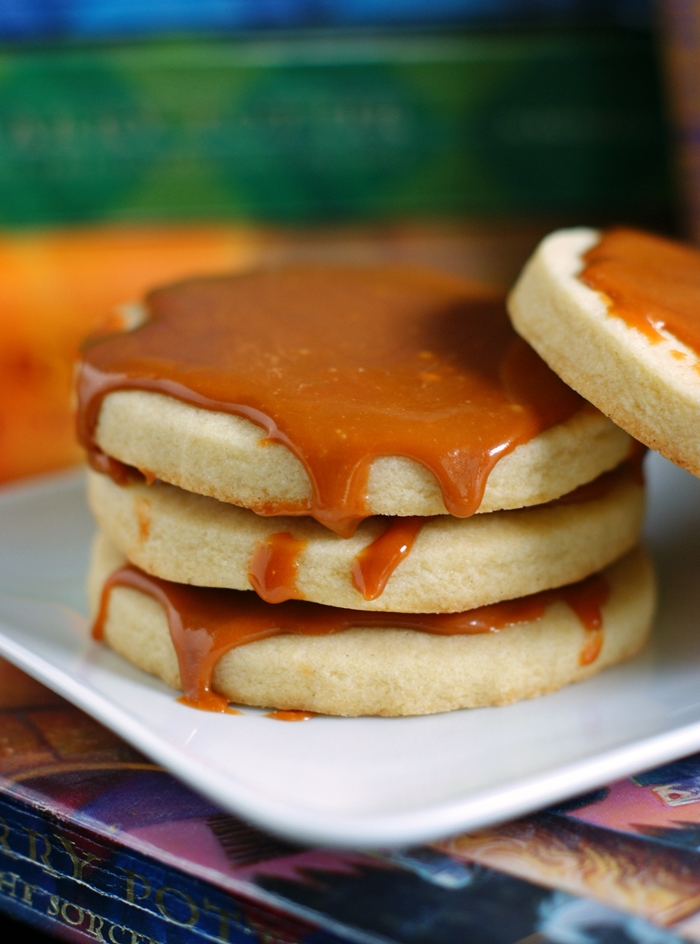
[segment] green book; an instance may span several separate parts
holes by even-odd
[[[579,216],[583,219],[654,217],[670,205],[665,126],[651,38],[621,31],[594,34],[578,31],[564,34],[348,36],[298,35],[252,40],[195,40],[144,44],[8,48],[0,54],[0,224],[18,225],[102,220],[203,219],[303,223],[434,216]]]

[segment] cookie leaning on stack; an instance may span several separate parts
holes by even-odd
[[[700,438],[697,433],[700,416],[700,251],[687,245],[639,231],[619,228],[607,231],[579,228],[554,232],[543,241],[525,267],[509,298],[509,310],[517,331],[535,348],[556,373],[636,438],[694,474],[700,476]]]
[[[638,542],[643,488],[633,468],[614,470],[630,455],[631,439],[559,381],[509,327],[501,297],[455,278],[413,270],[309,267],[186,282],[150,294],[145,324],[129,333],[95,340],[86,350],[79,385],[81,435],[91,458],[91,503],[105,536],[96,548],[91,579],[93,604],[107,642],[134,662],[185,690],[189,700],[221,708],[225,700],[343,714],[414,714],[510,701],[552,690],[635,652],[644,640],[653,607],[653,578],[640,551],[616,562]],[[193,655],[192,636],[205,624],[210,654]],[[212,684],[225,698],[209,696]]]

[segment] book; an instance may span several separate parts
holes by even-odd
[[[193,793],[87,716],[5,663],[0,661],[0,910],[69,941],[138,944],[154,942],[278,942],[288,944],[428,944],[525,944],[671,944],[680,940],[700,940],[700,932],[689,919],[700,910],[699,897],[680,894],[699,880],[676,868],[669,880],[668,848],[645,835],[634,838],[646,849],[645,868],[630,872],[624,850],[619,854],[609,830],[554,811],[490,829],[487,843],[484,832],[408,849],[359,851],[302,848],[265,834]],[[544,855],[544,824],[548,824],[550,850],[566,845],[572,850],[567,867],[552,868],[552,854]],[[596,887],[596,855],[606,840],[609,857],[620,862],[618,872],[608,869]],[[586,897],[566,890],[577,873]],[[653,907],[655,901],[672,899],[676,909]],[[689,855],[686,849],[673,848],[671,855]],[[616,893],[625,908],[610,904]]]
[[[645,0],[611,0],[607,3],[582,3],[578,0],[445,0],[289,0],[199,0],[196,4],[182,0],[55,0],[17,0],[0,6],[0,40],[33,39],[48,37],[106,37],[189,31],[235,31],[285,29],[314,26],[329,28],[386,25],[430,25],[455,23],[479,25],[560,22],[607,21],[649,25],[651,17],[650,3]]]
[[[700,940],[700,755],[694,755],[614,783],[519,821],[446,840],[437,847],[468,860],[578,895],[594,897],[616,907],[642,915],[692,941]]]
[[[275,38],[188,40],[143,43],[5,47],[0,53],[0,225],[13,226],[94,221],[225,220],[301,225],[355,221],[441,218],[506,219],[557,216],[579,223],[616,220],[664,223],[671,207],[665,117],[652,37],[646,32],[573,30],[555,32],[346,35],[289,34]]]

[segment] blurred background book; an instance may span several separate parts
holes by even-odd
[[[603,23],[649,26],[651,15],[650,0],[198,0],[194,3],[186,0],[29,0],[5,0],[0,11],[0,38],[30,40],[47,37],[92,38],[139,37],[185,31],[206,32],[319,27],[418,26],[432,29],[437,25],[505,26],[514,24]]]
[[[573,29],[558,31],[416,33],[291,33],[250,37],[8,47],[0,55],[0,225],[20,226],[84,222],[215,219],[307,225],[322,222],[428,218],[624,218],[649,223],[664,220],[669,200],[665,126],[652,37],[646,31]]]
[[[625,221],[672,230],[676,212],[667,115],[653,9],[643,0],[208,0],[129,0],[7,0],[0,7],[0,364],[5,395],[0,406],[0,482],[77,462],[69,403],[70,376],[81,336],[107,321],[118,303],[135,300],[152,285],[189,275],[304,258],[417,261],[507,286],[539,238],[556,225]]]
[[[668,232],[688,230],[700,239],[700,0],[667,0],[657,8],[643,0],[2,0],[0,15],[0,483],[77,463],[69,391],[82,337],[114,323],[115,309],[160,283],[196,274],[307,260],[412,262],[451,270],[507,288],[540,237],[557,225],[633,223]],[[591,896],[668,926],[698,912],[685,906],[689,888],[678,879],[628,893],[625,882],[580,883],[577,871],[540,852],[564,843],[561,823],[551,844],[551,824],[542,820],[528,871],[514,859],[520,833],[467,838],[447,851],[471,874],[477,863],[532,878],[526,894],[562,908],[569,901],[543,886]],[[0,698],[21,684],[25,709],[37,691],[0,662]],[[6,704],[0,759],[10,766],[20,759],[6,737],[18,704]],[[370,913],[375,872],[360,890]],[[56,817],[58,805],[43,798],[42,817]],[[416,862],[395,858],[391,867],[416,872]],[[40,696],[41,710],[58,711],[49,693]],[[330,908],[330,897],[320,889],[317,908]],[[510,886],[500,872],[489,872],[495,882]],[[76,889],[75,907],[87,906]]]

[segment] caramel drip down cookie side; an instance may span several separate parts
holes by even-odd
[[[102,638],[112,590],[116,587],[131,588],[157,600],[165,611],[178,662],[186,703],[198,708],[214,711],[227,711],[228,699],[213,690],[212,679],[216,665],[225,653],[239,646],[283,634],[324,636],[362,627],[404,629],[444,636],[467,635],[498,632],[510,626],[539,620],[552,602],[563,601],[572,609],[589,635],[580,657],[581,665],[587,665],[594,661],[602,646],[602,608],[609,598],[610,588],[604,576],[596,574],[576,584],[455,614],[418,614],[364,613],[300,601],[289,601],[275,605],[265,602],[256,595],[240,591],[195,587],[169,582],[146,574],[128,563],[113,572],[104,583],[99,609],[92,633],[97,640]]]

